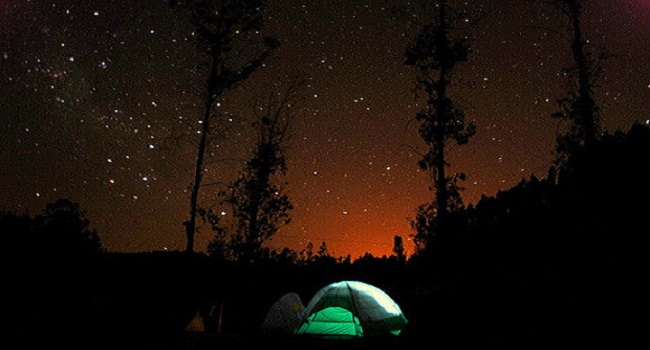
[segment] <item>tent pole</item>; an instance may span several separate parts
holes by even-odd
[[[350,295],[350,299],[354,310],[351,313],[352,321],[353,325],[354,323],[355,314],[359,314],[359,312],[355,298],[352,288],[349,283],[346,282],[346,286]],[[363,330],[364,325],[362,324],[361,323],[361,319],[359,319],[359,323]],[[357,332],[356,327],[355,329],[355,335]]]
[[[219,313],[218,317],[217,332],[218,335],[221,335],[222,324],[223,316],[222,318],[223,312],[223,307],[224,301],[222,300],[221,299]]]

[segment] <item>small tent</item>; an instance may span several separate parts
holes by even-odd
[[[284,295],[275,302],[269,309],[261,327],[261,333],[267,335],[292,335],[297,327],[298,327],[304,315],[305,308],[298,294],[291,292]]]
[[[200,311],[197,311],[192,319],[186,326],[185,329],[186,331],[197,332],[204,332],[205,330],[205,325],[202,317]]]
[[[356,338],[380,335],[399,335],[407,321],[399,306],[382,290],[376,287],[360,281],[342,281],[327,285],[316,292],[305,309],[305,316],[294,334],[336,339]]]

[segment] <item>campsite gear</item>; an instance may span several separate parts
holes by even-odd
[[[342,281],[327,285],[318,291],[309,302],[305,310],[305,315],[301,324],[294,334],[335,339],[357,338],[384,335],[399,335],[407,321],[399,306],[382,290],[369,284],[358,281]]]
[[[186,324],[185,330],[191,332],[204,332],[205,330],[205,324],[202,316],[201,315],[200,310],[196,312],[194,316],[187,325]]]

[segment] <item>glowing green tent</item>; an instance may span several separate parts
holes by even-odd
[[[358,281],[342,281],[327,285],[318,291],[310,301],[305,309],[305,315],[300,325],[296,330],[295,334],[327,338],[355,338],[379,335],[398,335],[406,324],[407,320],[400,308],[385,292],[374,286]]]

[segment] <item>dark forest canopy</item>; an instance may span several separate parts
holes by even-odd
[[[40,214],[33,217],[27,214],[20,214],[13,212],[6,212],[0,213],[0,231],[3,235],[2,240],[6,255],[13,256],[26,256],[34,258],[66,258],[72,256],[102,253],[102,244],[98,232],[90,229],[90,221],[78,203],[68,199],[60,199],[55,202],[48,204]]]

